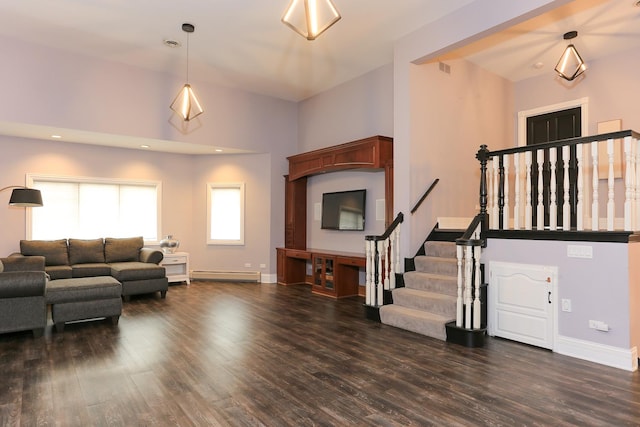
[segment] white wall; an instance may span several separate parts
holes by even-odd
[[[450,67],[450,74],[440,71],[438,63],[411,66],[411,109],[410,182],[409,193],[412,207],[436,178],[440,179],[439,183],[413,216],[408,216],[413,232],[410,237],[412,256],[435,225],[439,216],[472,218],[478,211],[479,195],[480,166],[475,156],[481,144],[488,144],[493,150],[513,146],[513,100],[512,83],[465,60],[454,60],[446,62]]]

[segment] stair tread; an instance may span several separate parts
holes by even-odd
[[[457,282],[457,275],[444,275],[436,273],[432,273],[420,271],[411,271],[403,273],[406,274],[425,276],[428,276],[428,278],[431,278],[443,280],[447,280]]]
[[[398,306],[394,304],[386,305],[380,308],[381,311],[401,313],[405,315],[424,320],[434,322],[443,322],[445,323],[456,319],[454,319],[429,312],[412,308],[402,306]]]
[[[450,301],[457,302],[457,297],[450,295],[437,292],[427,291],[412,288],[408,288],[404,287],[405,288],[398,288],[394,289],[393,294],[397,293],[410,294],[416,297],[420,297]]]

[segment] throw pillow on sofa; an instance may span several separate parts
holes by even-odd
[[[20,251],[22,255],[29,256],[45,256],[45,266],[52,266],[69,265],[69,261],[67,249],[67,239],[62,239],[58,240],[49,241],[39,240],[20,240]]]
[[[87,240],[75,239],[71,238],[69,241],[69,260],[71,265],[91,263],[105,263],[104,243],[102,238]]]
[[[104,249],[106,263],[138,261],[140,251],[143,247],[144,243],[143,237],[133,237],[131,238],[105,238]]]

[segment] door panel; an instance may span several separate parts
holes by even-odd
[[[489,308],[490,314],[489,334],[549,349],[553,349],[553,336],[555,316],[555,302],[554,286],[557,276],[557,268],[553,267],[518,264],[490,262],[490,280],[489,289],[491,305]]]
[[[527,118],[527,145],[532,145],[581,136],[581,106],[570,109],[533,116]],[[558,203],[558,225],[562,225],[563,229],[575,228],[577,224],[576,216],[577,194],[577,189],[574,184],[569,187],[570,219],[570,224],[561,224],[563,213],[562,203],[564,191],[564,181],[563,156],[561,150],[557,153],[556,176],[556,199]],[[545,207],[544,225],[549,226],[549,210],[551,173],[549,161],[549,152],[545,149],[543,171],[543,203]],[[532,168],[532,186],[533,226],[537,226],[537,213],[535,208],[538,198],[538,169],[537,158],[534,154]],[[570,149],[569,169],[568,170],[570,182],[575,183],[577,178],[577,166],[575,146]]]

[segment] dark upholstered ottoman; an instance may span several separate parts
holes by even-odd
[[[47,283],[46,292],[47,305],[51,303],[52,319],[58,333],[63,331],[65,322],[98,318],[110,318],[113,325],[117,325],[122,309],[122,301],[121,297],[122,287],[121,283],[109,276],[88,277],[52,280]]]

